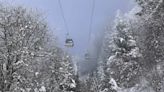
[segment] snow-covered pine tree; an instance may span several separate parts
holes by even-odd
[[[113,78],[113,82],[111,82],[111,84],[116,86],[110,86],[115,89],[119,92],[163,92],[163,77],[164,75],[162,70],[164,65],[163,60],[163,27],[163,18],[164,20],[163,7],[164,3],[163,0],[136,0],[139,6],[140,7],[136,6],[142,11],[136,12],[135,10],[133,14],[127,13],[126,16],[127,18],[123,17],[121,18],[117,18],[115,29],[116,30],[114,34],[115,34],[113,42],[109,40],[112,44],[106,46],[111,47],[115,46],[114,47],[114,51],[112,51],[113,53],[106,64],[107,69],[103,68],[105,67],[105,62],[101,63],[101,67],[99,68],[104,72],[99,74],[101,75],[102,73],[102,78],[105,80],[110,79],[105,83],[109,83]],[[109,78],[105,78],[106,74]],[[110,50],[108,49],[107,51],[111,51],[111,48]],[[134,43],[135,44],[130,44],[130,43]]]
[[[106,69],[110,66],[107,65],[107,63],[109,56],[111,56],[113,51],[114,45],[112,44],[113,42],[112,36],[113,36],[112,28],[111,26],[113,25],[109,25],[109,26],[105,28],[105,33],[103,41],[103,44],[100,55],[99,56],[99,60],[97,70],[97,77],[99,85],[98,87],[98,91],[101,92],[116,92],[115,90],[111,88],[111,84],[109,83],[111,76],[110,78],[110,74],[108,70]]]
[[[112,40],[108,40],[113,43],[107,46],[111,47],[111,53],[112,53],[109,58],[106,64],[106,69],[104,70],[106,78],[105,79],[106,83],[109,85],[108,90],[117,90],[112,88],[112,84],[108,83],[112,80],[110,79],[114,79],[116,82],[118,87],[122,87],[127,88],[133,87],[139,80],[139,78],[141,74],[141,67],[139,63],[139,59],[141,56],[140,51],[139,53],[139,49],[137,46],[136,41],[134,35],[131,30],[132,30],[130,24],[129,20],[125,20],[128,19],[124,16],[117,16],[117,18],[115,22],[116,24],[113,33],[114,35]]]
[[[31,76],[33,71],[30,65],[33,61],[39,57],[42,57],[42,48],[46,41],[47,31],[47,24],[46,24],[42,21],[41,20],[38,15],[33,12],[33,16],[29,13],[33,11],[28,11],[24,8],[20,7],[1,6],[0,11],[0,20],[1,18],[0,25],[1,38],[0,40],[1,44],[0,51],[1,49],[1,54],[0,59],[1,57],[2,74],[1,79],[2,77],[0,89],[3,91],[1,92],[9,91],[13,91],[18,89],[21,90],[26,87],[26,89],[28,85],[24,85],[22,84],[27,83],[28,78]],[[28,74],[26,73],[29,72]]]
[[[66,84],[70,87],[68,88],[74,89],[76,86],[73,69],[71,63],[71,58],[67,55],[65,55],[63,50],[58,47],[57,48],[57,43],[54,43],[55,40],[51,41],[50,39],[52,39],[49,33],[50,32],[48,26],[45,21],[39,14],[32,10],[28,10],[28,9],[22,7],[8,6],[1,5],[0,8],[0,46],[0,82],[0,91],[5,92],[9,91],[10,92],[59,92],[61,91],[60,87],[60,83]]]
[[[163,63],[164,56],[163,58],[164,50],[163,52],[164,46],[164,41],[163,43],[164,35],[163,30],[164,22],[163,24],[164,18],[164,10],[163,12],[164,6],[163,8],[164,3],[163,0],[154,0],[148,1],[141,0],[138,2],[142,2],[144,1],[145,4],[138,3],[140,4],[138,5],[142,7],[142,10],[142,11],[138,12],[143,15],[139,17],[143,20],[142,21],[143,25],[139,27],[143,30],[139,30],[140,33],[139,44],[142,51],[141,51],[143,55],[143,67],[147,69],[144,69],[144,73],[143,73],[146,78],[149,82],[150,84],[153,88],[155,92],[163,92],[163,79],[164,73],[161,72],[161,70],[163,66],[164,62]],[[141,6],[145,6],[143,7]],[[150,12],[147,12],[148,11]]]

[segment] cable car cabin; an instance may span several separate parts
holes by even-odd
[[[73,47],[74,45],[74,43],[72,39],[66,39],[65,44],[66,47]]]
[[[85,55],[84,55],[86,60],[88,60],[90,57],[89,53],[85,53]]]

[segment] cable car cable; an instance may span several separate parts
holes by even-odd
[[[89,31],[88,44],[89,45],[91,38],[92,29],[93,21],[93,17],[95,9],[95,0],[93,0],[92,4],[93,2],[91,10],[90,22],[89,27]]]
[[[90,55],[88,49],[90,45],[91,36],[92,32],[93,28],[92,30],[93,21],[93,17],[95,9],[96,0],[93,0],[92,4],[91,13],[89,27],[89,31],[88,44],[87,50],[84,56],[87,61],[90,57]]]
[[[64,23],[65,26],[67,31],[65,43],[65,46],[69,48],[69,47],[73,47],[74,46],[74,42],[73,39],[69,38],[69,29],[67,24],[66,19],[64,15],[64,10],[62,6],[62,4],[60,0],[58,0],[59,6],[61,13]]]
[[[64,23],[65,26],[67,31],[67,35],[69,35],[69,29],[67,24],[66,19],[64,15],[64,11],[61,3],[61,0],[58,0],[59,6],[61,13]]]

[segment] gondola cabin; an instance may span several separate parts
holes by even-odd
[[[65,46],[68,47],[73,47],[74,45],[74,44],[73,40],[69,38],[70,39],[66,39],[65,42]]]
[[[89,53],[85,53],[85,55],[84,56],[87,61],[90,57]]]

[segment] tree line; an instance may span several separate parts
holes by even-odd
[[[164,61],[163,63],[164,55],[164,31],[164,0],[135,0],[137,5],[132,10],[127,13],[123,14],[119,10],[116,16],[114,21],[106,27],[106,29],[101,48],[97,57],[98,63],[97,69],[86,76],[85,79],[81,79],[77,72],[74,68],[72,62],[74,59],[66,52],[59,47],[56,40],[50,35],[51,31],[46,22],[40,14],[35,11],[20,7],[0,5],[0,92],[164,92],[164,70]]]

